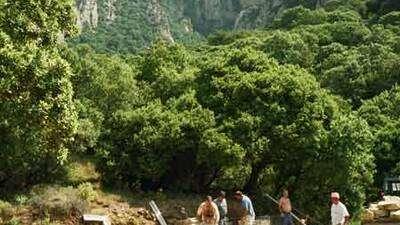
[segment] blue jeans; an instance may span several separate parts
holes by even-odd
[[[282,225],[293,225],[293,221],[292,216],[290,213],[284,213],[282,216],[282,221],[283,221]]]

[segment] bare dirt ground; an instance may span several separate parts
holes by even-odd
[[[92,214],[109,216],[113,225],[155,225],[156,222],[149,210],[146,209],[146,205],[136,205],[134,206],[130,204],[122,198],[116,195],[103,195],[90,203],[90,205],[85,213]],[[64,219],[60,220],[52,218],[51,221],[47,219],[45,215],[39,215],[39,210],[29,206],[22,207],[17,210],[14,215],[15,220],[19,220],[21,224],[25,225],[46,224],[57,225],[61,224],[66,225],[75,225],[82,224],[82,214],[78,213],[72,213]]]
[[[151,212],[149,205],[150,200],[154,200],[158,206],[168,224],[175,225],[187,225],[193,222],[188,218],[196,217],[196,211],[204,196],[193,195],[193,196],[165,193],[161,190],[155,193],[146,193],[130,191],[109,190],[101,186],[100,176],[96,171],[94,164],[90,160],[82,159],[77,159],[69,165],[64,183],[60,183],[62,187],[70,186],[76,190],[77,186],[82,183],[89,183],[93,186],[96,196],[89,204],[83,213],[109,216],[113,225],[156,225],[157,223]],[[31,204],[15,205],[16,210],[12,217],[22,225],[78,225],[82,224],[82,211],[76,212],[73,210],[59,219],[50,212],[50,215],[43,215],[40,209],[32,206]],[[229,212],[234,215],[229,215],[233,217],[237,214],[242,213],[234,204],[230,205]],[[68,198],[61,200],[56,197],[48,201],[63,201],[64,205],[61,209],[68,208]],[[49,188],[53,185],[49,183]]]

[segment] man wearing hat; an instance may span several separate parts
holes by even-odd
[[[340,197],[339,193],[335,192],[332,192],[331,195],[331,200],[332,204],[331,209],[331,213],[332,225],[347,225],[349,221],[349,218],[350,216],[346,207],[341,201],[340,203]]]
[[[228,209],[226,199],[226,194],[224,191],[220,191],[218,198],[215,199],[214,202],[217,206],[219,211],[220,216],[219,225],[226,225],[226,218],[228,211]]]
[[[241,205],[246,209],[247,215],[247,225],[253,225],[255,220],[255,212],[251,201],[250,198],[245,195],[240,191],[236,191],[238,192],[235,192],[235,199],[239,201],[240,201]]]

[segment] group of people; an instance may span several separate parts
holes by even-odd
[[[226,225],[227,222],[228,208],[225,191],[221,191],[216,199],[214,201],[211,196],[207,196],[205,201],[200,206],[197,211],[197,215],[203,225]],[[331,195],[331,217],[332,225],[348,225],[350,216],[346,207],[340,200],[340,194],[334,191]],[[278,203],[279,210],[282,217],[282,225],[294,225],[293,220],[292,205],[289,196],[288,190],[284,189],[281,197]],[[234,193],[234,198],[239,201],[246,213],[245,217],[246,225],[253,225],[255,220],[255,213],[252,202],[248,196],[244,195],[240,190]],[[307,224],[305,218],[298,221],[303,225]]]
[[[346,207],[340,200],[340,195],[336,192],[332,192],[331,195],[331,217],[332,225],[347,225],[349,221],[350,216]],[[284,189],[282,195],[282,196],[279,201],[279,209],[281,213],[282,217],[282,224],[285,225],[293,225],[293,221],[292,206],[290,201],[289,196],[288,190]],[[305,225],[306,221],[305,219],[302,219],[298,221],[304,225]]]
[[[214,201],[211,196],[207,196],[205,201],[200,205],[197,211],[197,215],[201,220],[202,224],[207,225],[226,225],[227,221],[228,209],[226,198],[226,194],[223,190],[219,194],[218,199],[217,197]],[[245,219],[247,225],[253,225],[255,218],[255,213],[252,202],[248,196],[244,195],[241,191],[237,191],[233,197],[240,202],[241,206],[245,209],[246,213]]]

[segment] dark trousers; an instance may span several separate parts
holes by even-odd
[[[293,225],[293,219],[291,214],[289,213],[284,213],[282,216],[282,225]]]

